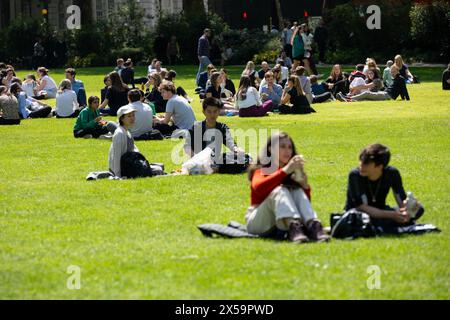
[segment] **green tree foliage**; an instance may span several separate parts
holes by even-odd
[[[433,1],[432,3],[418,4],[413,6],[410,13],[411,22],[411,35],[414,40],[417,47],[433,55],[432,58],[446,63],[450,56],[450,3],[447,1]]]

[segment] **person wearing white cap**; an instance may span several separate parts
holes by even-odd
[[[138,148],[135,146],[133,136],[132,138],[131,134],[128,129],[134,125],[135,121],[135,115],[136,109],[132,105],[128,105],[119,109],[117,114],[120,126],[115,130],[110,149],[109,154],[109,169],[116,177],[121,177],[121,156],[127,152],[139,152]]]

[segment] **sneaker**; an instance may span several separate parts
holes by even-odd
[[[100,135],[98,139],[103,140],[112,140],[113,136],[111,133],[106,134]]]
[[[93,135],[91,134],[87,134],[82,137],[85,139],[92,139],[93,137]]]
[[[289,225],[288,236],[288,237],[291,242],[300,243],[304,243],[308,241],[308,237],[304,234],[303,227],[300,221],[294,221]]]
[[[347,100],[345,96],[340,92],[338,94],[337,92],[336,99],[342,102],[347,102]]]
[[[307,227],[307,230],[309,238],[314,241],[321,242],[325,242],[330,240],[330,236],[326,235],[324,231],[323,227],[320,221],[315,219],[311,221],[310,221]]]

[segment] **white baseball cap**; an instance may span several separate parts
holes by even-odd
[[[122,107],[118,110],[117,115],[118,119],[119,119],[124,115],[134,112],[138,111],[137,110],[136,108],[130,105],[127,105]]]

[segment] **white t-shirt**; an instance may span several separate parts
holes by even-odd
[[[41,83],[44,79],[46,82],[46,84],[43,90],[48,90],[57,89],[57,87],[56,83],[52,78],[47,75],[41,79]]]
[[[133,138],[138,137],[152,130],[153,112],[150,106],[139,101],[138,102],[134,102],[126,106],[122,107],[123,108],[128,106],[132,106],[137,110],[135,114],[135,122],[133,126],[128,130],[131,134]]]
[[[26,94],[29,97],[33,97],[35,95],[33,90],[34,90],[35,86],[36,88],[36,83],[34,82],[30,82],[26,83],[23,83],[22,85],[22,89]]]
[[[56,97],[56,108],[55,110],[58,116],[64,117],[68,117],[72,115],[74,112],[79,106],[76,93],[72,90],[65,90],[61,93],[58,93]]]
[[[366,83],[364,79],[360,77],[356,77],[350,84],[350,89],[354,89],[353,88],[358,86],[365,85]],[[361,92],[369,91],[369,89],[362,89]]]
[[[258,106],[262,105],[259,93],[257,89],[253,87],[249,87],[247,90],[246,96],[245,100],[242,100],[240,93],[237,94],[236,105],[238,109],[248,108],[252,106]]]

